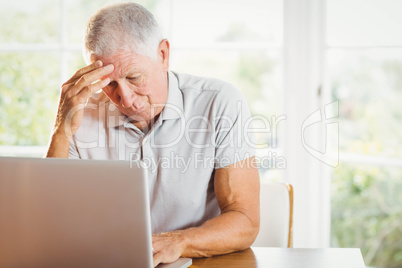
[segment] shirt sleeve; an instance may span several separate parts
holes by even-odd
[[[244,97],[239,90],[229,85],[224,88],[216,95],[215,106],[214,124],[215,128],[215,162],[214,164],[215,170],[249,158],[255,155],[256,142],[254,134],[252,131],[248,131],[251,127],[252,120],[248,105]]]

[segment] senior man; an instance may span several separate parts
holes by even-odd
[[[245,249],[253,243],[259,231],[259,175],[254,163],[253,143],[244,129],[250,122],[250,114],[243,96],[232,86],[219,80],[169,72],[169,58],[170,46],[168,40],[163,39],[153,15],[139,4],[126,3],[108,6],[98,11],[89,21],[85,38],[85,57],[89,65],[77,71],[62,87],[58,111],[48,150],[47,157],[92,159],[141,160],[149,164],[149,180],[151,199],[151,221],[153,234],[154,264],[173,262],[180,257],[199,257],[217,255]]]

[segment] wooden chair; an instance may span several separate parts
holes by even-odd
[[[293,213],[293,188],[290,184],[280,183],[266,183],[261,184],[260,201],[260,231],[253,245],[251,246],[260,247],[292,247],[292,235]]]

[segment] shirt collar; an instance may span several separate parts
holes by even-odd
[[[178,80],[176,74],[168,70],[168,94],[167,101],[160,115],[160,119],[163,120],[177,119],[183,117],[183,96],[178,84]],[[107,117],[107,127],[110,128],[119,126],[123,125],[125,126],[129,123],[126,116],[119,111],[115,104],[110,101],[108,101],[106,109]]]
[[[178,84],[178,80],[176,74],[170,71],[169,70],[168,75],[169,85],[168,96],[166,104],[164,108],[161,113],[161,119],[164,120],[175,119],[183,117],[183,96]]]

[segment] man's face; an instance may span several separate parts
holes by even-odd
[[[109,85],[103,88],[104,92],[109,98],[118,108],[123,113],[136,123],[136,122],[145,127],[144,123],[148,125],[154,117],[158,115],[162,110],[167,100],[168,88],[168,80],[167,76],[168,66],[168,54],[159,54],[156,62],[145,56],[139,55],[131,51],[122,51],[106,57],[99,57],[95,55],[91,55],[91,61],[101,60],[104,66],[110,64],[114,64],[114,71],[108,75],[111,81]]]

